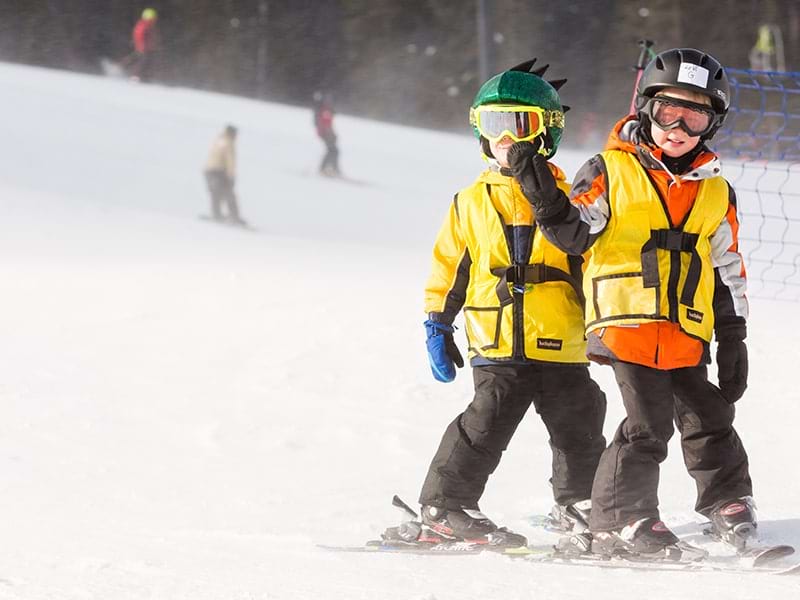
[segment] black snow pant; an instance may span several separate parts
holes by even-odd
[[[218,219],[223,219],[223,206],[227,207],[228,218],[234,221],[239,221],[240,217],[236,197],[233,188],[233,183],[225,172],[213,170],[204,172],[209,192],[211,197],[212,213],[213,218]]]
[[[323,136],[322,138],[325,144],[326,152],[321,162],[319,169],[321,173],[328,175],[340,175],[339,164],[339,152],[335,135],[331,133]]]
[[[673,433],[673,419],[678,428],[686,467],[696,483],[697,493],[696,511],[706,516],[718,505],[727,500],[753,495],[747,456],[740,439],[733,427],[735,409],[708,380],[706,366],[668,370],[663,370],[617,361],[613,366],[627,415],[620,425],[611,444],[602,455],[593,487],[590,526],[593,531],[607,531],[621,528],[642,518],[659,518],[658,503],[659,464],[665,460],[669,440]]]
[[[127,70],[131,77],[135,77],[142,82],[148,82],[152,80],[155,64],[154,55],[152,51],[149,52],[134,52],[123,60],[122,64]]]
[[[595,470],[605,445],[603,430],[606,407],[605,395],[590,377],[588,367],[579,365],[552,365],[532,363],[523,365],[494,365],[473,367],[475,397],[468,407],[447,428],[431,464],[420,495],[420,504],[449,508],[477,508],[489,476],[496,468],[516,429],[532,402],[549,432],[552,457],[551,482],[555,501],[561,505],[589,499]]]

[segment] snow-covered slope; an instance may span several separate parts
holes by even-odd
[[[471,378],[465,369],[451,386],[434,383],[425,358],[421,298],[432,240],[454,192],[482,168],[473,139],[338,117],[343,169],[360,185],[318,178],[314,171],[322,149],[312,130],[309,111],[209,94],[5,65],[1,67],[4,148],[0,178],[0,492],[0,598],[329,599],[464,600],[670,598],[797,598],[799,580],[752,575],[738,578],[717,574],[650,574],[527,564],[494,556],[446,558],[332,554],[316,548],[318,542],[360,543],[398,520],[389,500],[396,491],[413,503],[444,426],[470,401]],[[800,544],[800,495],[793,440],[800,410],[796,379],[796,305],[755,300],[750,330],[751,387],[739,405],[738,428],[750,452],[764,539]],[[489,485],[481,506],[490,516],[542,543],[552,538],[529,525],[529,518],[550,508],[546,433],[532,410]],[[198,220],[208,206],[200,171],[208,144],[227,121],[240,126],[240,197],[244,215],[259,229],[255,234]],[[662,517],[691,540],[701,519],[692,512],[693,488],[675,444],[661,474]],[[608,436],[623,414],[610,370],[593,370],[609,397]],[[586,156],[562,151],[558,160],[571,175]]]

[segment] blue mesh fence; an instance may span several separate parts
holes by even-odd
[[[714,148],[723,157],[723,173],[736,189],[741,224],[740,245],[747,266],[750,295],[790,300],[800,300],[800,73],[781,73],[728,69],[727,73],[731,82],[731,107],[724,126],[714,138]]]

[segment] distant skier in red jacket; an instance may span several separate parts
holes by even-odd
[[[141,17],[134,27],[132,34],[132,39],[134,47],[134,52],[129,63],[129,71],[132,79],[144,82],[151,80],[154,63],[154,54],[158,47],[158,34],[156,26],[158,14],[154,8],[145,8]]]
[[[329,96],[317,91],[314,95],[314,122],[317,134],[323,141],[326,147],[326,153],[323,158],[319,168],[321,174],[334,177],[341,175],[338,162],[339,151],[337,145],[337,137],[333,129],[333,119],[334,113],[331,101]]]

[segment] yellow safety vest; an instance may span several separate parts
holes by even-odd
[[[490,359],[521,358],[560,363],[586,363],[579,264],[546,240],[538,229],[534,229],[531,254],[527,265],[513,265],[503,216],[498,207],[506,207],[505,214],[518,214],[522,222],[533,223],[532,208],[513,178],[490,172],[485,174],[472,186],[460,192],[456,199],[457,214],[471,259],[470,276],[463,307],[470,357],[478,355]],[[514,333],[522,327],[523,349],[515,348]],[[568,184],[559,180],[560,187],[568,194]]]
[[[707,341],[711,340],[714,326],[713,299],[715,284],[711,253],[710,237],[725,217],[729,204],[727,183],[720,175],[702,181],[693,205],[683,223],[671,227],[665,207],[644,169],[633,154],[611,150],[602,153],[607,169],[610,216],[607,227],[585,255],[584,290],[586,297],[586,333],[605,326],[635,324],[663,320],[675,322],[689,335]]]

